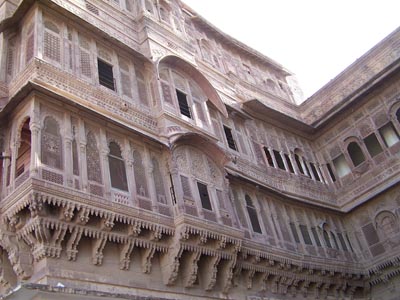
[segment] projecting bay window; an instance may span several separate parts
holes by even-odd
[[[233,150],[237,151],[236,143],[235,142],[232,132],[231,128],[228,127],[224,125],[224,127],[223,125],[225,135],[229,148]]]
[[[197,182],[197,185],[200,198],[201,202],[202,208],[205,209],[212,211],[212,206],[208,191],[207,185],[204,184],[200,182]]]
[[[113,73],[113,69],[112,65],[109,64],[98,58],[97,63],[98,61],[98,71],[99,81],[100,85],[102,85],[110,89],[115,91],[115,85]]]
[[[178,90],[176,90],[177,100],[178,98],[178,103],[180,111],[181,114],[189,118],[192,118],[191,110],[188,104],[187,95],[184,93]]]

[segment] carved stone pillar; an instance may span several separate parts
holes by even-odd
[[[105,131],[102,128],[100,131],[100,146],[99,144],[100,152],[100,158],[102,171],[102,175],[104,184],[105,196],[107,199],[111,199],[111,181],[109,169],[109,162],[108,158],[109,150]]]
[[[18,153],[18,150],[20,146],[20,141],[15,141],[11,146],[11,155],[10,178],[10,186],[13,191],[14,189],[14,185],[16,170],[16,161]]]
[[[30,123],[31,139],[31,149],[30,170],[30,176],[33,177],[38,177],[38,172],[39,172],[38,168],[40,164],[40,135],[39,137],[40,129],[40,124],[37,122],[33,122],[32,119]]]
[[[131,204],[136,206],[138,203],[137,204],[136,193],[136,188],[134,180],[134,164],[132,152],[129,141],[125,139],[124,151],[123,155],[126,163],[126,173],[127,179],[128,189],[130,196],[130,200]]]
[[[180,180],[178,166],[175,158],[172,154],[172,156],[168,163],[169,173],[170,171],[171,187],[171,192],[172,202],[174,206],[174,211],[175,215],[177,215],[181,213],[184,213],[185,209],[184,210],[183,193],[182,186]]]

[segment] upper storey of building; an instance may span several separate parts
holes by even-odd
[[[208,145],[233,176],[239,176],[289,197],[335,209],[350,209],[398,181],[397,161],[395,157],[399,146],[399,132],[398,75],[400,30],[394,32],[313,96],[301,105],[296,105],[301,93],[292,74],[277,63],[220,31],[179,1],[121,0],[110,1],[68,0],[20,1],[2,1],[1,11],[2,49],[0,82],[2,127],[7,127],[17,115],[11,114],[32,90],[41,92],[67,107],[71,106],[102,119],[105,125],[109,123],[125,128],[169,148],[182,141]],[[11,144],[10,138],[6,135],[1,138]],[[283,184],[287,179],[296,184]]]

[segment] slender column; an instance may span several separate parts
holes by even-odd
[[[73,136],[72,138],[71,125],[71,121],[69,116],[66,112],[64,115],[64,165],[64,169],[66,180],[66,184],[69,188],[73,186],[73,165],[72,144]]]
[[[105,196],[107,199],[111,199],[111,182],[109,169],[109,165],[108,156],[109,152],[106,134],[104,130],[100,128],[100,146],[99,144],[100,152],[100,158],[101,164],[102,174],[104,185]]]
[[[132,152],[129,141],[125,139],[124,151],[123,155],[126,163],[126,172],[128,188],[130,197],[130,201],[132,205],[136,205],[135,189],[134,174],[134,169],[133,171],[134,164]]]
[[[30,125],[29,123],[31,134],[31,149],[30,170],[30,177],[35,177],[35,178],[39,176],[40,156],[40,124],[31,120]]]

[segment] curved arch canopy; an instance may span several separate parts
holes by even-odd
[[[206,77],[194,66],[190,63],[181,58],[174,55],[168,55],[159,59],[157,63],[157,72],[159,75],[159,66],[164,64],[175,69],[182,71],[191,77],[200,87],[204,92],[208,98],[219,111],[227,118],[228,114],[225,105],[221,99],[218,93]]]

